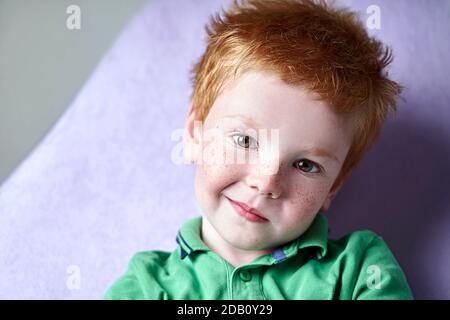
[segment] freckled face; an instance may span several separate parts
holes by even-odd
[[[352,133],[350,123],[333,112],[328,105],[300,87],[287,85],[274,74],[267,71],[252,71],[244,74],[226,87],[216,100],[203,124],[203,163],[197,165],[195,186],[197,198],[206,222],[203,228],[203,236],[222,240],[224,245],[245,250],[267,250],[293,240],[305,232],[330,195],[330,190],[340,170],[350,146]],[[259,211],[265,220],[258,222],[251,221],[236,212],[229,199],[242,202]]]

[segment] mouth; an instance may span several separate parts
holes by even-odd
[[[235,201],[227,197],[225,198],[227,198],[234,209],[239,215],[243,217],[249,221],[257,223],[267,223],[269,220],[264,217],[259,211],[253,208],[251,208],[244,203],[237,201]]]

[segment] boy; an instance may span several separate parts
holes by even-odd
[[[412,294],[405,277],[394,257],[382,239],[370,231],[356,231],[338,240],[329,240],[327,220],[324,214],[346,179],[378,135],[390,108],[394,111],[401,87],[386,77],[384,69],[392,60],[391,52],[379,42],[369,37],[354,13],[309,0],[249,0],[242,3],[235,2],[222,18],[217,16],[206,29],[209,36],[207,50],[193,69],[193,92],[185,128],[184,144],[186,160],[197,165],[195,188],[202,215],[185,223],[177,235],[178,248],[172,253],[157,251],[139,252],[131,259],[128,270],[106,293],[105,299],[412,299]]]

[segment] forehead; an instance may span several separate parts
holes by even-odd
[[[317,113],[319,108],[323,116],[329,119],[334,118],[338,118],[330,108],[327,108],[326,103],[320,100],[318,95],[308,91],[299,86],[290,85],[281,80],[277,75],[269,71],[264,71],[252,70],[246,72],[235,80],[230,82],[223,90],[214,103],[208,115],[211,114],[211,118],[216,118],[233,112],[238,115],[248,115],[254,122],[258,119],[263,120],[268,120],[272,123],[284,122],[289,119],[297,119],[305,116],[305,112],[312,113]]]
[[[253,70],[245,73],[233,81],[229,83],[215,101],[205,121],[205,127],[211,127],[224,122],[224,119],[235,119],[253,128],[280,129],[280,137],[291,142],[295,139],[298,143],[309,144],[314,147],[318,144],[325,148],[334,148],[337,144],[345,146],[350,143],[352,133],[349,119],[337,114],[324,101],[320,100],[319,96],[301,87],[287,84],[275,74],[269,71],[259,71]]]

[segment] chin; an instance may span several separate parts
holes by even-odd
[[[272,246],[268,242],[263,242],[257,239],[245,238],[236,237],[236,234],[232,234],[232,235],[227,237],[223,237],[229,244],[236,248],[241,250],[252,251],[257,251],[266,250]]]

